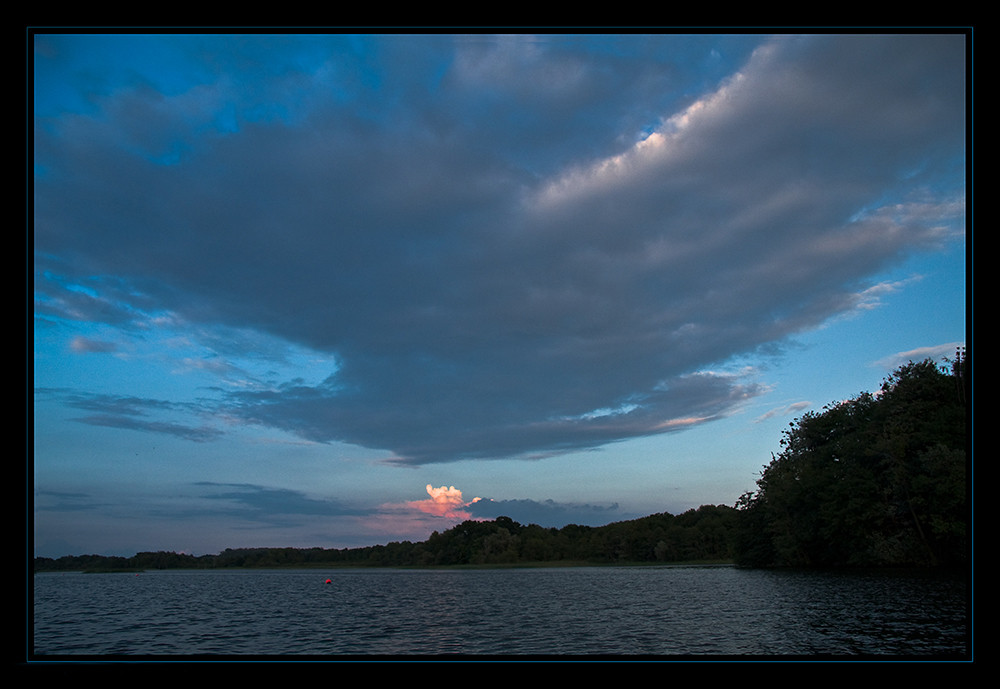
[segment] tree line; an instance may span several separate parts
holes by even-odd
[[[701,506],[676,516],[666,513],[595,527],[572,524],[559,528],[546,528],[533,524],[523,525],[506,516],[490,521],[468,520],[440,533],[436,531],[424,542],[405,541],[357,548],[249,548],[227,549],[218,554],[197,556],[168,552],[141,552],[131,557],[88,555],[54,558],[36,557],[34,563],[35,571],[124,571],[160,569],[257,568],[326,566],[413,567],[547,563],[578,563],[597,564],[732,560],[731,544],[736,510],[727,506]]]
[[[731,562],[747,567],[812,566],[910,566],[967,565],[969,560],[971,458],[967,450],[967,419],[971,405],[971,361],[962,350],[947,367],[927,360],[902,366],[883,382],[878,394],[865,393],[795,419],[780,441],[781,451],[763,468],[754,490],[742,495],[735,506],[707,505],[676,515],[665,513],[594,527],[571,524],[557,529],[521,524],[506,516],[490,521],[466,521],[420,542],[405,541],[358,548],[240,548],[202,556],[165,552],[141,552],[131,557],[89,555],[34,559],[34,571],[98,571],[168,569],[308,567],[314,566],[415,567],[466,565],[569,564],[642,564],[696,562]]]

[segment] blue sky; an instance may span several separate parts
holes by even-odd
[[[98,35],[39,33],[33,39],[33,527],[37,556],[165,550],[202,554],[246,546],[349,547],[424,538],[466,519],[507,515],[522,523],[594,525],[710,504],[734,504],[778,449],[781,433],[801,413],[876,387],[902,361],[950,357],[966,338],[966,36],[962,34],[344,35]]]

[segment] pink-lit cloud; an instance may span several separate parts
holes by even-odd
[[[464,498],[461,490],[452,486],[435,487],[427,483],[426,488],[429,497],[425,499],[381,504],[375,512],[364,517],[363,521],[365,530],[372,534],[377,534],[392,540],[403,539],[421,541],[426,539],[431,532],[449,528],[467,520],[486,520],[496,516],[474,516],[469,509],[472,505],[481,501],[478,497],[469,501]]]
[[[453,486],[436,488],[428,483],[426,490],[430,497],[427,499],[407,502],[407,506],[428,514],[445,518],[465,520],[473,517],[466,509],[469,505],[480,500],[478,497],[468,502],[463,498],[462,491]]]

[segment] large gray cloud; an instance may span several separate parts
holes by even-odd
[[[219,112],[232,112],[231,77],[167,97],[147,88],[109,94],[99,115],[68,115],[36,126],[36,257],[45,309],[68,315],[62,282],[89,279],[92,291],[115,298],[73,297],[74,317],[124,325],[131,313],[171,312],[177,320],[257,330],[336,356],[339,366],[322,385],[291,384],[231,393],[221,401],[229,414],[322,441],[344,441],[392,451],[401,462],[421,463],[468,458],[539,456],[673,430],[723,416],[760,390],[751,382],[703,369],[797,334],[855,306],[869,277],[914,249],[931,247],[962,212],[965,111],[964,38],[945,36],[781,37],[763,44],[737,73],[695,99],[672,92],[672,66],[621,54],[589,57],[571,43],[390,40],[379,46],[380,69],[352,73],[333,59],[311,75],[277,69],[258,90],[262,95],[219,129]],[[635,146],[635,134],[653,123],[657,133]]]

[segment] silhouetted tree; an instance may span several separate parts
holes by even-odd
[[[734,533],[737,561],[743,564],[794,566],[953,564],[965,561],[967,514],[966,397],[962,378],[968,365],[964,356],[947,371],[928,361],[904,365],[887,378],[877,396],[865,392],[853,399],[828,405],[822,412],[809,412],[792,424],[781,441],[782,451],[763,469],[755,492],[743,495],[737,505],[740,518]]]

